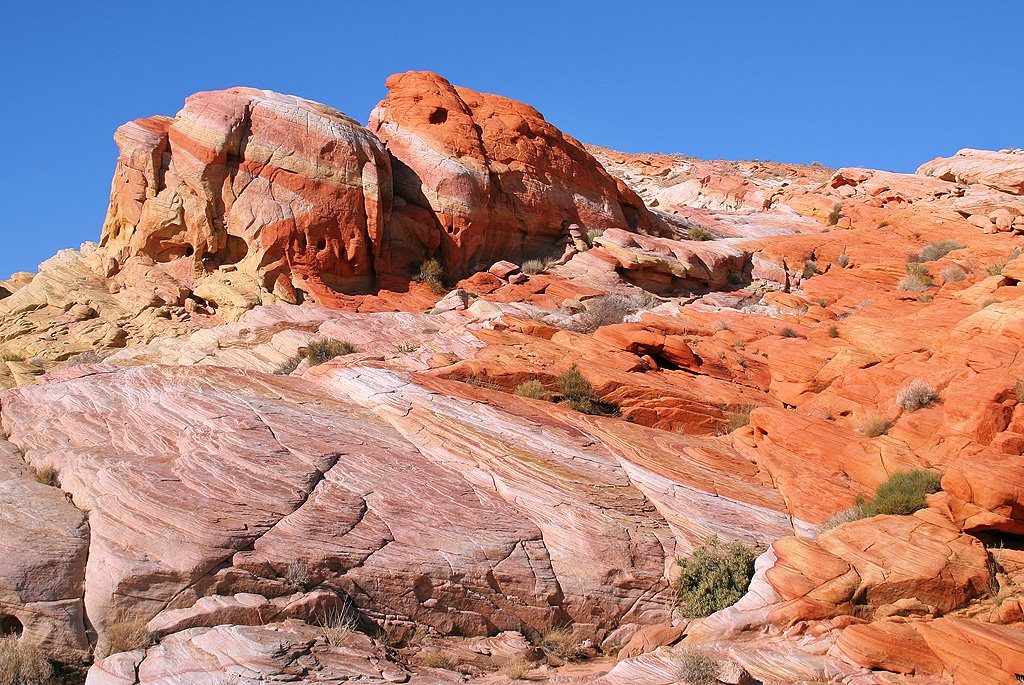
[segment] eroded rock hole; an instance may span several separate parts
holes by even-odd
[[[428,120],[430,124],[441,124],[447,121],[448,115],[448,111],[443,108],[436,108],[429,116]]]
[[[17,617],[10,615],[0,614],[0,635],[11,635],[20,636],[23,631],[23,625]]]

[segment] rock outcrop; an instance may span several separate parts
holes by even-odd
[[[121,151],[112,186],[110,206],[100,245],[129,278],[137,277],[137,268],[168,270],[189,286],[203,288],[197,279],[224,268],[254,281],[254,285],[241,290],[273,292],[280,300],[331,302],[333,293],[367,292],[374,284],[374,260],[382,240],[391,205],[391,171],[389,159],[376,137],[341,112],[308,100],[249,88],[193,94],[175,118],[155,117],[133,121],[118,129],[115,139]],[[218,301],[217,286],[206,286],[207,300]]]
[[[238,89],[192,96],[177,117],[134,121],[117,132],[121,153],[102,244],[61,252],[38,271],[0,282],[0,547],[0,630],[74,668],[92,664],[88,683],[127,685],[222,681],[495,683],[497,670],[538,681],[639,685],[676,684],[683,655],[698,652],[720,663],[720,682],[842,682],[852,685],[1007,683],[1021,674],[1024,619],[1024,326],[1024,202],[1015,185],[1024,155],[969,151],[911,174],[753,162],[715,162],[583,148],[522,103],[459,88],[430,73],[394,76],[367,129],[324,105],[264,91]],[[754,578],[741,601],[709,616],[680,618],[672,596],[677,563],[712,535],[758,548]],[[941,474],[941,491],[908,501],[913,514],[863,517],[856,504],[897,473],[912,468]]]
[[[588,229],[616,228],[659,231],[659,223],[633,191],[609,175],[579,142],[553,127],[536,109],[516,101],[455,86],[431,72],[409,72],[388,78],[388,95],[371,114],[368,127],[378,135],[395,159],[395,192],[405,204],[396,210],[406,235],[395,235],[392,242],[420,240],[428,251],[438,249],[447,270],[453,276],[465,275],[502,259],[545,258],[573,223]]]
[[[959,151],[952,157],[945,158],[939,157],[920,166],[917,173],[965,185],[979,184],[1015,195],[1024,195],[1024,153],[1020,150],[1007,150],[998,152],[965,148]]]

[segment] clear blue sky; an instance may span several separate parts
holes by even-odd
[[[775,2],[561,2],[557,0],[505,2],[204,2],[189,0],[157,3],[104,0],[100,2],[6,2],[0,36],[5,101],[0,111],[5,158],[0,170],[4,201],[0,278],[16,270],[30,270],[60,248],[98,239],[116,158],[112,131],[126,120],[156,114],[174,114],[190,92],[244,85],[283,91],[327,103],[364,122],[391,73],[415,69],[435,70],[456,84],[513,97],[534,105],[553,123],[583,141],[630,151],[676,152],[705,158],[760,159],[911,171],[924,161],[965,147],[996,148],[1024,145],[1024,44],[1018,34],[1024,23],[1024,2],[941,1]]]

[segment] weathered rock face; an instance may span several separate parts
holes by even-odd
[[[636,194],[607,174],[582,145],[547,122],[536,109],[513,100],[458,87],[431,72],[409,72],[388,78],[389,95],[372,111],[369,125],[395,158],[395,191],[407,204],[408,210],[398,210],[405,225],[416,226],[415,235],[392,238],[413,244],[417,238],[426,252],[437,247],[450,274],[461,275],[504,258],[516,259],[544,255],[564,235],[569,224],[576,223],[586,228],[642,228],[654,231],[657,223]]]
[[[114,136],[121,150],[100,245],[123,266],[132,260],[153,261],[187,283],[220,267],[231,267],[253,280],[250,290],[272,292],[285,301],[311,300],[330,302],[335,292],[365,292],[374,285],[375,246],[380,244],[391,205],[390,162],[379,141],[354,120],[326,106],[292,96],[247,88],[193,94],[175,118],[158,117],[136,120],[121,127]]]
[[[1021,150],[991,151],[965,148],[959,151],[952,157],[935,159],[922,165],[917,173],[967,185],[977,183],[1015,195],[1024,195],[1024,154]]]

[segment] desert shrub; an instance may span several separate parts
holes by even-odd
[[[545,399],[549,396],[547,391],[539,380],[534,379],[523,382],[514,389],[514,394],[521,397],[536,399]]]
[[[846,268],[849,266],[849,256],[844,252],[838,256],[837,262],[841,268]]]
[[[458,667],[459,663],[457,659],[452,655],[437,649],[429,649],[422,653],[419,660],[421,665],[428,668],[433,668],[449,670],[453,670]]]
[[[71,357],[65,362],[65,366],[74,366],[86,364],[98,364],[104,362],[110,353],[97,351],[88,351],[77,354]]]
[[[303,359],[303,355],[296,355],[291,357],[279,365],[274,372],[275,375],[290,375],[299,365]]]
[[[546,262],[538,259],[531,259],[523,262],[521,269],[522,273],[533,275],[539,274],[546,270],[548,266]]]
[[[433,292],[437,294],[444,292],[444,280],[445,276],[444,269],[440,261],[435,258],[429,258],[420,264],[416,269],[416,276],[417,280],[428,285]]]
[[[915,379],[901,389],[897,395],[896,400],[897,404],[905,410],[910,411],[914,411],[928,407],[938,402],[940,398],[938,392],[932,387],[920,379]]]
[[[397,352],[402,353],[410,353],[414,352],[418,349],[418,345],[410,341],[406,341],[396,346]]]
[[[661,302],[651,294],[646,292],[642,294],[626,296],[612,294],[591,298],[585,302],[585,311],[577,315],[570,328],[578,332],[590,333],[602,326],[622,323],[625,317],[641,309],[655,306]]]
[[[987,273],[991,276],[1001,275],[1002,271],[1005,266],[1005,262],[1001,262],[992,265],[986,269]]]
[[[308,344],[305,355],[311,366],[322,364],[336,357],[354,353],[357,349],[349,342],[328,338],[313,341]]]
[[[716,239],[718,236],[709,229],[703,226],[695,226],[688,229],[688,239],[696,241],[710,241]]]
[[[756,407],[750,406],[745,406],[737,409],[726,412],[726,433],[730,433],[743,427],[749,425],[751,412]]]
[[[887,434],[894,423],[888,418],[879,414],[875,414],[865,418],[861,425],[861,432],[866,436],[872,438]]]
[[[335,609],[328,613],[323,619],[320,624],[321,630],[328,645],[332,647],[338,647],[342,645],[355,630],[357,625],[356,618],[351,614],[347,612]]]
[[[581,654],[581,641],[572,631],[562,628],[547,630],[540,638],[538,646],[545,655],[566,661],[578,658]]]
[[[24,356],[18,354],[5,352],[0,354],[0,361],[7,362],[24,362],[25,360]]]
[[[692,651],[685,651],[678,658],[677,662],[676,675],[679,680],[688,685],[717,685],[720,672],[720,666],[706,654]]]
[[[46,465],[41,467],[31,469],[32,476],[37,482],[47,486],[56,487],[60,486],[58,470],[53,465]]]
[[[429,258],[420,264],[418,268],[418,278],[422,281],[442,281],[444,277],[444,269],[440,262],[435,258]]]
[[[818,266],[814,260],[806,260],[802,273],[802,278],[806,280],[819,273]]]
[[[1014,387],[1017,403],[1024,404],[1024,380],[1018,379],[1015,383]]]
[[[835,202],[829,215],[828,214],[827,225],[832,226],[837,225],[840,219],[843,217],[842,206],[842,202]]]
[[[866,515],[863,509],[860,505],[856,505],[847,509],[838,512],[827,519],[822,525],[823,530],[830,530],[843,524],[863,519]]]
[[[525,677],[534,666],[531,662],[523,658],[514,658],[502,662],[499,667],[500,672],[512,681],[519,680]]]
[[[789,338],[795,338],[800,337],[796,330],[787,326],[782,328],[780,333],[782,337]]]
[[[676,559],[680,574],[674,588],[674,599],[683,616],[693,618],[706,616],[732,605],[741,598],[746,591],[754,572],[755,552],[738,541],[726,545],[713,534],[687,558]]]
[[[153,644],[153,640],[146,629],[146,623],[142,621],[127,621],[111,625],[106,632],[106,636],[109,642],[108,653],[113,654],[147,648]]]
[[[14,635],[0,636],[0,685],[44,685],[49,682],[53,673],[53,668],[49,662],[35,645],[27,641],[21,641]]]
[[[720,319],[713,322],[712,327],[715,331],[726,331],[731,330],[731,325],[725,320]]]
[[[298,559],[290,561],[284,572],[283,577],[286,582],[291,585],[305,588],[306,586],[310,585],[313,579],[312,570],[307,562],[301,559]]]
[[[888,479],[877,487],[874,496],[869,500],[862,500],[857,503],[867,517],[879,515],[910,515],[926,506],[926,495],[938,492],[941,488],[941,475],[931,471],[920,469],[893,473]]]
[[[932,278],[927,268],[916,262],[908,262],[906,265],[907,276],[899,281],[897,285],[897,289],[915,292],[923,292],[934,285]]]
[[[584,240],[589,247],[593,247],[595,239],[603,235],[604,230],[600,229],[591,229],[586,232]]]
[[[997,298],[993,297],[986,297],[979,302],[979,309],[984,309],[993,304],[996,304],[1002,301]]]
[[[940,274],[945,283],[959,282],[964,280],[966,276],[965,272],[961,267],[953,266],[942,270]]]
[[[947,255],[951,251],[964,248],[964,245],[951,240],[940,240],[926,245],[916,257],[914,261],[925,262],[935,261],[940,259]]]
[[[581,413],[592,413],[596,411],[595,403],[597,399],[591,383],[582,375],[577,366],[573,364],[571,368],[557,378],[560,393],[564,401]]]
[[[827,331],[828,338],[840,338],[840,331],[836,325],[830,325]]]

